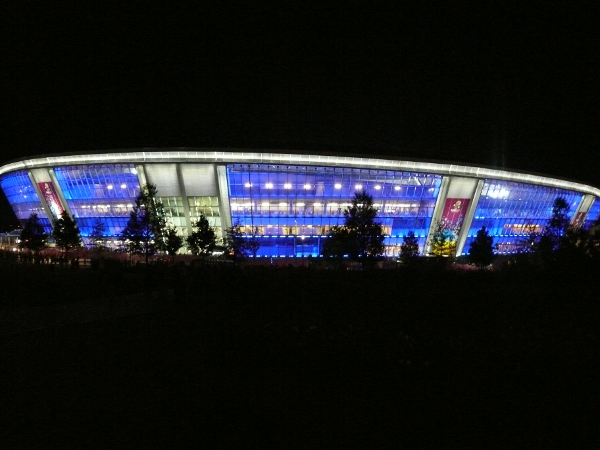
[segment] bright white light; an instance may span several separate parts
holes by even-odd
[[[119,186],[123,189],[125,189],[127,187],[125,183],[124,183]]]
[[[296,206],[303,206],[301,207],[305,206],[305,203],[304,203],[298,202],[300,203],[296,203]]]
[[[495,190],[488,192],[487,197],[494,198],[498,198],[505,199],[509,196],[509,191],[501,187],[500,191]]]
[[[305,184],[304,187],[304,189],[311,189],[311,185],[309,184]]]
[[[395,186],[394,189],[396,191],[398,191],[402,188],[399,186]]]
[[[356,184],[355,187],[356,190],[360,190],[364,188],[363,187],[361,184]]]
[[[339,183],[337,183],[334,185],[335,189],[341,189],[342,185]]]
[[[112,184],[108,184],[110,185],[107,185],[107,189],[112,190],[113,189],[113,185]]]
[[[243,185],[248,188],[252,186],[252,184],[248,182],[247,182]]]
[[[380,190],[381,188],[381,186],[380,185],[376,185],[374,188],[377,190]]]
[[[317,207],[321,207],[324,205],[321,203],[314,203],[313,206]]]
[[[334,203],[329,203],[328,206],[331,207],[337,207],[338,205],[338,203],[332,202]]]
[[[267,201],[263,202],[260,204],[263,206],[268,206],[271,204]]]
[[[280,201],[279,206],[287,206],[287,203],[283,202],[281,202]]]
[[[292,188],[292,184],[290,183],[285,183],[284,185],[284,189],[290,189]]]
[[[132,168],[131,171],[132,174],[137,174],[137,172],[136,168]]]
[[[270,189],[274,188],[273,187],[273,183],[266,183],[265,186],[265,188]]]

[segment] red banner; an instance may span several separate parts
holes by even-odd
[[[466,215],[469,205],[470,199],[466,198],[448,198],[447,197],[442,215],[442,219],[449,229],[454,229],[458,232]]]
[[[42,182],[37,184],[38,185],[43,196],[54,217],[54,218],[58,218],[63,214],[64,210],[57,194],[52,183],[53,182]]]

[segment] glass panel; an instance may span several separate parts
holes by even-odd
[[[19,171],[3,175],[0,179],[0,185],[6,196],[17,218],[23,224],[28,219],[31,214],[37,214],[40,222],[48,233],[52,231],[51,222],[45,212],[35,189],[26,171]]]
[[[139,194],[140,190],[139,182],[136,170],[132,164],[111,164],[107,165],[90,165],[59,167],[53,169],[61,189],[73,216],[77,219],[82,236],[87,236],[91,233],[94,222],[98,219],[104,222],[107,236],[118,236],[126,224],[136,198]]]
[[[497,253],[516,253],[524,241],[533,233],[542,231],[552,213],[552,207],[554,200],[558,197],[564,198],[570,206],[570,218],[581,201],[582,195],[575,192],[553,188],[520,183],[485,179],[484,185],[464,247],[463,253],[468,254],[470,244],[476,236],[478,230],[484,225],[488,231],[490,236],[494,237],[494,244],[498,244]]]
[[[425,242],[442,179],[439,175],[418,173],[336,167],[325,167],[255,164],[232,164],[227,167],[232,222],[239,220],[247,231],[257,228],[263,237],[258,255],[264,257],[287,256],[318,256],[324,237],[332,226],[344,224],[343,212],[356,192],[363,189],[373,197],[375,205],[380,211],[378,219],[382,224],[386,235],[386,251],[389,256],[397,256],[404,235],[411,231],[415,232],[422,250]]]
[[[197,220],[197,219],[201,214],[206,217],[211,227],[215,229],[217,243],[222,244],[223,233],[222,232],[222,227],[219,208],[218,196],[204,196],[202,197],[188,197],[190,213],[190,219],[192,222]]]

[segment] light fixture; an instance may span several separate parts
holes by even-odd
[[[290,189],[292,188],[292,184],[290,183],[285,183],[284,185],[284,189]]]
[[[125,189],[126,188],[126,184],[124,183],[122,183],[120,187],[123,189]]]
[[[265,188],[270,189],[274,188],[273,187],[273,183],[269,183],[271,182],[265,184]]]
[[[249,182],[247,182],[243,185],[247,188],[248,188],[252,186],[253,185]]]
[[[305,184],[304,187],[304,189],[310,189],[311,187],[311,185],[309,184]]]
[[[355,187],[356,190],[360,190],[364,188],[363,187],[361,184],[356,184]]]
[[[335,183],[334,187],[336,188],[334,189],[341,189],[342,185],[339,183]]]
[[[396,191],[398,191],[402,188],[399,186],[395,186],[394,189]]]
[[[112,190],[113,189],[113,185],[112,184],[108,184],[107,187],[107,189]]]
[[[381,186],[379,185],[375,185],[375,190],[380,190],[381,188]]]

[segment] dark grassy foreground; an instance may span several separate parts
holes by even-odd
[[[597,274],[472,273],[389,271],[359,272],[316,271],[304,269],[198,269],[184,273],[155,268],[151,273],[131,271],[118,275],[85,270],[54,272],[55,287],[69,291],[66,274],[92,284],[94,277],[105,280],[96,284],[113,296],[107,278],[144,287],[153,279],[161,289],[177,283],[175,303],[159,313],[112,319],[3,336],[0,347],[2,362],[2,448],[132,448],[204,445],[209,448],[287,447],[316,448],[404,446],[423,448],[599,447],[600,439],[599,338],[600,303],[597,293]]]

